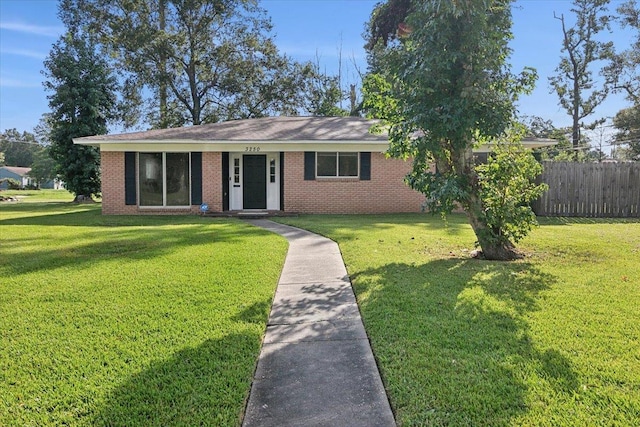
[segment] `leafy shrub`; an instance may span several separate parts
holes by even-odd
[[[0,185],[4,184],[5,183],[7,184],[7,188],[11,190],[18,190],[22,189],[22,184],[18,180],[11,178],[2,178],[4,179],[0,179]]]
[[[488,159],[487,163],[475,167],[479,177],[480,196],[484,207],[483,215],[487,225],[490,238],[500,243],[509,242],[516,243],[528,234],[533,227],[539,225],[530,204],[542,195],[549,187],[545,184],[536,184],[535,179],[542,171],[542,166],[536,161],[531,152],[516,139],[515,140],[497,143]]]

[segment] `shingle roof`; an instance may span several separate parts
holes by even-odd
[[[293,117],[281,116],[252,119],[247,119],[195,126],[167,129],[159,129],[139,132],[74,138],[74,143],[99,146],[105,145],[138,144],[185,144],[212,145],[229,144],[234,145],[242,142],[283,144],[300,148],[299,144],[356,144],[379,147],[388,145],[388,137],[386,133],[372,133],[371,128],[378,121],[357,117]],[[522,141],[526,147],[532,148],[555,145],[555,140],[532,138],[526,138]],[[491,147],[487,145],[477,149],[477,151],[491,151]]]
[[[31,171],[31,168],[27,167],[22,167],[6,166],[2,166],[2,168],[8,171],[18,175],[20,176],[24,176]]]
[[[265,118],[239,120],[203,125],[169,129],[160,129],[141,132],[76,138],[75,141],[82,143],[95,142],[172,141],[325,141],[373,141],[386,142],[388,137],[384,134],[374,134],[370,132],[371,127],[376,121],[358,117],[267,117]]]

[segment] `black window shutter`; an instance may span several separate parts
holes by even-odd
[[[230,159],[229,152],[222,152],[222,193],[223,197],[222,202],[222,211],[229,211],[229,205],[230,199],[229,195],[230,189],[230,176],[229,172],[230,164],[229,165]]]
[[[198,205],[202,204],[202,152],[191,152],[191,205]]]
[[[360,180],[371,180],[371,152],[360,152]]]
[[[136,186],[136,152],[124,152],[125,184],[125,205],[136,205],[137,201]]]
[[[316,169],[315,161],[316,157],[315,152],[304,152],[304,180],[315,180],[315,167]]]

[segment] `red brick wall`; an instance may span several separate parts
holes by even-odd
[[[349,214],[362,213],[366,214],[373,213],[419,212],[424,201],[424,195],[409,188],[403,181],[404,176],[410,171],[411,163],[396,159],[387,159],[382,153],[371,153],[371,181],[365,181],[343,178],[318,179],[311,181],[304,181],[304,152],[286,152],[285,156],[284,179],[284,191],[285,211],[303,213],[342,213]]]
[[[101,151],[101,174],[102,196],[102,213],[108,215],[115,215],[138,214],[138,207],[125,205],[125,196],[124,191],[125,187],[124,158],[124,152],[109,152]]]
[[[220,152],[203,152],[202,158],[203,202],[208,203],[210,212],[218,212],[222,211],[222,156]]]
[[[108,152],[102,151],[101,156],[102,192],[102,213],[106,215],[171,214],[200,213],[200,205],[195,205],[188,209],[158,209],[140,208],[134,205],[126,205],[124,191],[125,187],[124,172],[124,152]],[[202,157],[203,167],[203,201],[209,205],[210,211],[222,211],[221,153],[212,153],[204,152]]]
[[[410,169],[410,162],[394,159],[388,159],[381,153],[371,153],[371,181],[364,181],[342,178],[319,179],[312,181],[304,181],[304,154],[300,152],[286,152],[285,156],[284,191],[285,211],[304,213],[376,213],[419,212],[424,199],[422,194],[412,190],[403,182],[403,178]],[[170,214],[200,213],[199,206],[193,206],[189,209],[151,209],[125,204],[124,191],[124,152],[101,152],[102,181],[102,212],[107,215]],[[222,155],[218,152],[203,152],[203,201],[209,205],[209,210],[213,212],[222,211]]]

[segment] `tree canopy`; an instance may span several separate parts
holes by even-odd
[[[630,29],[635,32],[635,37],[632,39],[629,47],[612,55],[611,63],[605,69],[605,74],[612,83],[613,90],[623,93],[629,101],[636,105],[640,105],[640,7],[636,0],[629,0],[617,7],[617,18],[622,26]]]
[[[614,118],[613,125],[618,131],[615,137],[615,143],[626,148],[621,149],[626,154],[622,157],[632,160],[640,161],[640,8],[636,0],[629,0],[617,7],[618,19],[624,26],[636,32],[629,48],[616,53],[613,57],[610,65],[605,69],[605,73],[612,82],[613,90],[623,93],[632,106],[618,112]]]
[[[489,212],[493,205],[482,199],[484,191],[474,163],[473,146],[503,137],[512,125],[515,114],[515,102],[519,95],[531,89],[536,77],[535,70],[526,69],[520,74],[513,74],[507,61],[510,51],[508,44],[511,37],[511,0],[471,0],[463,2],[435,1],[416,1],[390,0],[374,9],[369,27],[368,45],[372,73],[365,80],[365,108],[370,115],[383,119],[383,125],[388,127],[390,142],[389,155],[412,159],[412,170],[406,179],[410,186],[426,195],[430,211],[449,212],[458,205],[464,209],[475,232],[484,256],[491,259],[511,259],[518,256],[514,244],[519,233],[506,233],[505,224],[492,221],[500,215]],[[530,195],[539,194],[539,189],[523,193],[517,206],[525,206]],[[406,9],[405,16],[387,15]],[[432,162],[437,166],[435,171],[431,169]]]
[[[564,15],[556,17],[561,23],[563,36],[561,51],[563,55],[556,70],[556,75],[549,77],[552,92],[557,93],[561,105],[572,118],[572,142],[574,149],[580,145],[580,129],[582,120],[592,115],[597,107],[605,100],[609,92],[609,86],[604,84],[599,87],[594,79],[592,67],[595,62],[610,59],[613,54],[613,43],[597,41],[596,35],[601,31],[610,29],[610,17],[607,12],[609,0],[574,0],[571,11],[575,14],[576,22],[572,27],[567,26]]]
[[[50,53],[45,62],[45,88],[51,93],[48,97],[51,111],[48,121],[50,128],[50,153],[56,164],[56,171],[64,181],[68,190],[79,196],[88,196],[100,193],[99,151],[93,147],[74,145],[72,138],[107,133],[107,125],[114,115],[117,83],[105,61],[98,54],[91,41],[81,34],[69,32],[54,44]]]
[[[33,162],[35,153],[40,149],[35,135],[27,131],[21,132],[14,128],[5,130],[0,136],[0,152],[4,154],[4,165],[11,166],[26,167],[30,167]]]
[[[83,26],[121,70],[123,82],[123,115],[126,126],[147,122],[153,127],[176,127],[188,124],[201,124],[241,118],[251,118],[282,114],[295,115],[310,102],[306,97],[310,79],[321,79],[321,75],[310,63],[300,64],[285,55],[280,54],[271,35],[272,25],[264,10],[253,0],[63,0],[60,11],[63,21]]]
[[[26,131],[20,133],[16,128],[5,130],[0,136],[0,166],[7,166],[30,167],[29,176],[33,178],[39,185],[45,182],[53,179],[56,175],[54,170],[53,159],[50,157],[49,152],[45,145],[45,141],[40,140],[43,136],[36,132],[36,135]]]
[[[624,158],[636,161],[640,161],[640,105],[636,105],[636,106],[621,110],[614,118],[613,123],[618,132],[615,136],[615,143],[621,146],[626,146]]]

